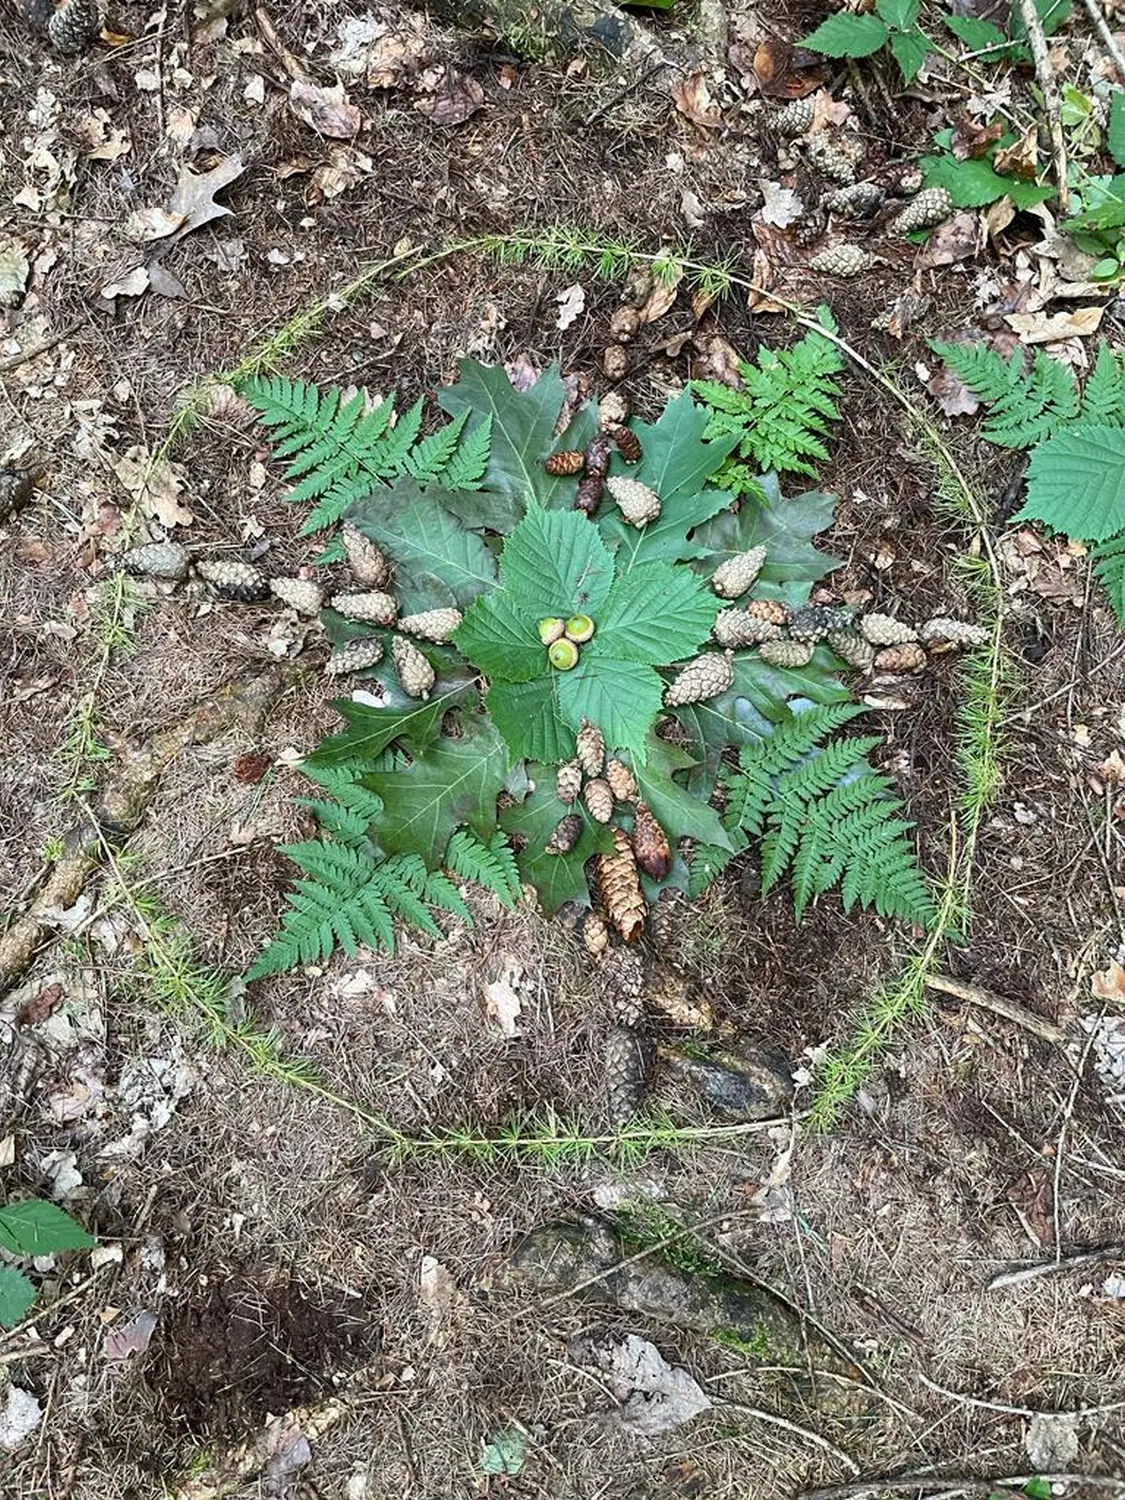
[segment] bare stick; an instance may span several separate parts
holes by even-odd
[[[899,1490],[923,1490],[972,1495],[988,1494],[999,1486],[1018,1491],[1033,1482],[1054,1485],[1086,1485],[1116,1495],[1125,1495],[1125,1482],[1109,1476],[1078,1473],[1055,1473],[1043,1475],[1022,1475],[986,1478],[971,1476],[944,1476],[924,1474],[876,1478],[799,1492],[796,1500],[859,1500],[863,1496]]]
[[[1125,1243],[1116,1243],[1100,1249],[1056,1260],[1045,1261],[1011,1271],[999,1273],[988,1282],[985,1289],[991,1291],[1019,1284],[1063,1271],[1125,1256]]]
[[[1076,1417],[1082,1419],[1094,1414],[1125,1409],[1125,1400],[1100,1406],[1091,1406],[1079,1408],[1073,1411],[1050,1411],[1006,1404],[968,1395],[945,1387],[930,1379],[918,1370],[915,1377],[928,1389],[945,1398],[970,1407],[1027,1418],[1038,1416],[1059,1417]]]
[[[1122,78],[1125,79],[1125,55],[1108,25],[1098,0],[1083,0],[1084,5],[1098,35]]]
[[[1042,93],[1052,151],[1059,206],[1064,216],[1069,208],[1066,144],[1062,124],[1062,104],[1042,22],[1034,0],[1019,0],[1019,10],[1031,48],[1037,80]]]
[[[940,975],[927,975],[925,982],[927,987],[987,1010],[1017,1024],[1050,1043],[1061,1044],[1065,1039],[1065,1033],[1053,1023],[1035,1014],[1020,1004],[971,984]]]
[[[846,1452],[818,1433],[777,1415],[740,1403],[723,1401],[716,1403],[716,1409],[738,1412],[751,1417],[764,1424],[778,1427],[824,1450],[839,1460],[852,1475],[859,1475],[859,1467]]]

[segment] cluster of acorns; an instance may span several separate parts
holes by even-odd
[[[427,699],[435,683],[435,670],[410,636],[437,644],[446,643],[463,620],[456,608],[438,608],[410,615],[400,615],[398,601],[387,591],[393,570],[386,556],[358,527],[345,522],[341,535],[351,572],[364,591],[339,593],[326,600],[323,588],[313,580],[294,577],[270,577],[254,565],[235,559],[194,559],[184,546],[172,541],[146,543],[128,550],[121,563],[131,573],[181,582],[193,572],[220,598],[243,603],[258,603],[274,597],[302,615],[315,616],[326,603],[345,618],[394,629],[390,650],[395,671],[403,691],[411,697]],[[384,656],[384,645],[377,636],[352,639],[335,648],[324,668],[332,676],[363,670],[377,664]]]
[[[671,868],[672,854],[668,837],[649,807],[640,797],[636,778],[631,768],[620,758],[608,758],[605,739],[600,727],[583,718],[576,740],[575,758],[559,766],[555,776],[558,800],[571,807],[581,798],[589,815],[596,823],[609,824],[620,804],[631,804],[635,812],[631,843],[637,867],[656,881],[664,879]],[[562,818],[546,844],[548,854],[568,854],[577,843],[582,831],[582,817],[573,811]]]
[[[594,621],[587,615],[577,614],[565,620],[560,617],[547,617],[538,621],[538,633],[547,651],[550,666],[561,671],[571,671],[578,663],[580,656],[580,646],[591,640],[596,632]]]

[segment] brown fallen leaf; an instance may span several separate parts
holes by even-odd
[[[113,465],[114,474],[142,508],[143,513],[156,519],[166,528],[189,525],[195,520],[194,515],[180,499],[184,484],[185,468],[166,460],[153,461],[144,447],[137,445],[126,450]]]
[[[106,1360],[112,1362],[122,1361],[132,1355],[143,1353],[148,1347],[157,1324],[157,1314],[147,1309],[143,1309],[122,1325],[108,1328],[103,1343],[103,1355]]]
[[[1049,313],[1013,313],[1005,316],[1005,321],[1018,335],[1021,341],[1026,344],[1056,343],[1069,338],[1088,337],[1097,331],[1105,310],[1103,306],[1090,306],[1070,312]]]
[[[330,88],[320,86],[303,78],[297,78],[290,83],[289,106],[294,115],[320,135],[330,139],[349,140],[357,134],[362,124],[362,116],[358,108],[350,102],[342,85],[338,84]]]
[[[432,97],[420,101],[415,108],[438,127],[449,128],[462,124],[483,107],[485,98],[483,85],[476,79],[450,66],[446,66],[442,80]]]
[[[717,129],[722,127],[722,117],[714,107],[711,94],[704,74],[700,71],[695,71],[673,85],[671,91],[677,110],[692,123],[707,129]]]
[[[763,95],[770,98],[795,99],[805,97],[823,84],[827,77],[822,57],[775,37],[771,37],[760,43],[754,54],[752,66],[753,74]]]
[[[643,324],[654,322],[668,312],[675,302],[683,272],[678,267],[667,276],[655,281],[644,303],[638,310],[639,322]]]
[[[921,246],[915,258],[915,266],[921,270],[946,265],[973,258],[981,249],[981,227],[978,214],[971,212],[961,212],[936,228],[925,245]]]
[[[926,386],[928,393],[935,398],[942,410],[947,416],[972,415],[979,409],[979,400],[948,366],[942,365]]]
[[[1002,122],[998,120],[987,126],[967,115],[962,115],[956,121],[951,146],[953,154],[958,160],[979,159],[987,154],[988,150],[1002,137],[1004,129]]]
[[[1091,993],[1094,998],[1118,1002],[1125,1001],[1125,968],[1114,959],[1104,971],[1095,972],[1092,977]]]
[[[998,173],[1016,176],[1024,180],[1034,180],[1038,172],[1038,136],[1036,127],[1032,126],[1018,141],[1009,148],[998,150],[994,159],[994,167]]]
[[[119,296],[140,296],[150,287],[148,268],[142,265],[135,267],[115,280],[107,283],[100,289],[100,295],[108,301]]]

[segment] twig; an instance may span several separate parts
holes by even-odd
[[[1065,1033],[1053,1023],[1035,1014],[1020,1004],[973,985],[944,976],[931,974],[925,977],[926,987],[946,994],[989,1011],[1020,1026],[1052,1044],[1061,1044],[1065,1039]]]
[[[1085,8],[1103,45],[1110,56],[1122,78],[1125,79],[1125,55],[1108,25],[1098,0],[1082,0]]]
[[[724,1401],[715,1405],[717,1410],[737,1411],[765,1424],[778,1427],[824,1450],[839,1460],[851,1474],[858,1475],[860,1471],[859,1465],[843,1450],[823,1436],[790,1420],[748,1405]]]
[[[1069,193],[1066,146],[1062,122],[1062,104],[1042,22],[1034,0],[1019,0],[1019,10],[1032,52],[1036,76],[1042,93],[1052,151],[1059,207],[1064,216],[1069,210]]]
[[[1115,1243],[1097,1250],[1077,1254],[1069,1257],[1041,1262],[1012,1271],[1002,1272],[992,1278],[985,1286],[988,1291],[996,1290],[1019,1284],[1063,1271],[1125,1256],[1125,1243]]]
[[[0,360],[0,374],[5,374],[17,368],[23,364],[31,361],[48,352],[74,333],[81,327],[81,321],[76,322],[40,343],[4,360]]]
[[[987,1494],[998,1486],[1019,1491],[1033,1482],[1053,1485],[1086,1485],[1106,1490],[1113,1495],[1125,1495],[1125,1481],[1108,1476],[1069,1472],[984,1478],[973,1476],[943,1476],[928,1474],[876,1478],[799,1492],[796,1500],[858,1500],[861,1496],[897,1490],[923,1489],[970,1495]]]
[[[1072,1411],[1049,1411],[1000,1403],[964,1394],[944,1387],[929,1378],[920,1371],[915,1371],[916,1377],[926,1388],[943,1397],[974,1408],[1027,1418],[1038,1416],[1057,1417],[1074,1417],[1083,1419],[1096,1414],[1125,1409],[1125,1400],[1104,1405],[1083,1407]]]

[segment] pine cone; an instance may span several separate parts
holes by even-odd
[[[319,585],[310,580],[283,577],[271,579],[269,583],[270,591],[282,602],[300,614],[309,615],[317,615],[323,604],[323,592]]]
[[[556,792],[560,801],[568,805],[574,803],[580,793],[582,784],[582,770],[577,761],[570,761],[559,766],[556,775]]]
[[[917,193],[922,187],[924,179],[921,168],[915,162],[907,162],[893,165],[882,172],[878,180],[889,196],[904,198]]]
[[[389,625],[395,620],[398,612],[397,602],[390,594],[380,591],[336,595],[330,600],[331,607],[344,617],[384,626]]]
[[[605,1041],[604,1058],[607,1115],[612,1127],[623,1127],[629,1124],[642,1105],[647,1088],[652,1056],[652,1046],[642,1031],[623,1026],[609,1028]]]
[[[616,1016],[624,1025],[638,1025],[643,1013],[642,1004],[647,984],[647,968],[644,958],[635,949],[618,947],[608,953],[599,968],[599,974],[605,988],[613,1003]]]
[[[605,480],[604,474],[596,473],[587,473],[577,486],[574,503],[574,507],[590,517],[594,515],[600,506],[603,495]]]
[[[875,668],[880,671],[897,674],[915,673],[924,669],[927,663],[927,655],[923,646],[916,642],[907,642],[885,648],[876,655],[874,661]]]
[[[660,515],[661,503],[659,496],[647,486],[624,476],[612,476],[606,482],[625,522],[639,528],[648,524]]]
[[[617,802],[635,802],[638,792],[637,782],[631,769],[622,760],[610,759],[605,770],[605,777]]]
[[[782,601],[773,599],[751,600],[745,607],[748,615],[752,618],[781,626],[787,625],[790,617],[790,610]]]
[[[811,95],[793,101],[780,110],[773,118],[774,127],[781,136],[791,139],[805,134],[812,124],[814,113],[814,104]]]
[[[265,575],[254,566],[237,560],[211,560],[196,563],[196,571],[220,597],[243,603],[256,602],[269,598],[271,592]]]
[[[435,673],[427,658],[411,641],[401,636],[395,636],[392,643],[392,656],[397,676],[404,692],[411,697],[427,700],[435,682]]]
[[[582,473],[586,465],[586,458],[585,453],[579,450],[564,450],[552,454],[544,460],[544,468],[548,474],[557,477],[576,475]]]
[[[342,529],[342,538],[349,565],[356,580],[366,588],[379,590],[385,588],[391,577],[391,566],[386,557],[376,544],[352,522],[345,522]]]
[[[737,599],[754,584],[766,560],[766,548],[760,545],[730,557],[716,568],[710,580],[715,593],[726,599]]]
[[[607,926],[599,914],[591,910],[586,913],[582,926],[582,940],[587,952],[593,957],[597,958],[604,954],[609,944],[609,935]]]
[[[844,279],[850,279],[869,269],[873,263],[873,258],[867,251],[856,245],[850,244],[841,244],[828,247],[810,260],[809,267],[814,271]]]
[[[629,403],[624,394],[618,391],[610,391],[600,401],[598,410],[599,424],[604,433],[625,423],[629,416]]]
[[[765,642],[758,649],[762,658],[773,665],[786,668],[798,668],[807,665],[811,660],[815,650],[815,644],[808,640],[779,639]]]
[[[927,643],[946,643],[957,646],[978,646],[987,643],[990,638],[990,632],[986,627],[965,622],[948,617],[934,617],[923,624],[919,632],[922,640]]]
[[[825,233],[828,223],[828,215],[821,202],[808,209],[796,224],[793,233],[793,241],[798,248],[805,249],[817,242]]]
[[[722,646],[736,649],[753,645],[780,637],[781,629],[778,625],[756,618],[743,609],[732,608],[720,611],[716,618],[712,632],[714,639]]]
[[[854,630],[847,629],[831,632],[827,639],[828,644],[838,657],[855,668],[865,671],[871,668],[874,658],[874,649],[864,637]]]
[[[608,468],[609,459],[613,445],[612,439],[604,432],[593,439],[587,446],[585,457],[587,475],[600,475],[604,477]]]
[[[399,618],[397,628],[401,631],[440,644],[446,643],[462,622],[463,617],[460,611],[451,607],[434,609]]]
[[[910,626],[891,616],[881,613],[870,613],[862,616],[859,622],[859,628],[864,638],[874,646],[881,647],[901,644],[918,640],[917,632]]]
[[[94,0],[58,0],[47,22],[47,34],[55,50],[64,55],[75,55],[85,50],[99,35],[101,28],[100,14]]]
[[[628,943],[637,941],[642,935],[646,912],[646,904],[640,884],[638,870],[632,844],[623,830],[615,827],[612,831],[614,846],[613,852],[597,856],[597,878],[603,904],[610,920],[624,941]]]
[[[853,136],[834,131],[821,131],[811,137],[806,148],[809,162],[814,168],[833,180],[842,184],[850,184],[854,182],[857,170],[866,153],[861,142]]]
[[[581,770],[586,776],[591,778],[600,776],[604,765],[606,749],[604,737],[600,729],[584,717],[577,736],[576,757]]]
[[[672,947],[676,944],[687,908],[687,904],[682,892],[671,887],[662,891],[649,916],[649,930],[653,944],[658,951]]]
[[[794,612],[790,622],[790,634],[796,640],[818,642],[834,631],[844,630],[850,625],[853,612],[849,607],[822,606],[807,606]]]
[[[633,465],[640,461],[643,456],[643,448],[640,439],[635,432],[623,425],[615,425],[607,429],[614,440],[620,453],[627,464]]]
[[[30,468],[0,467],[0,521],[17,511],[29,500],[40,472]]]
[[[947,220],[953,212],[953,203],[949,191],[942,187],[932,187],[920,191],[896,217],[891,226],[892,231],[904,236],[921,229],[933,227]]]
[[[351,639],[336,647],[332,652],[324,668],[326,675],[335,676],[356,672],[375,665],[382,660],[384,653],[383,645],[376,636]]]
[[[665,692],[664,701],[667,708],[714,698],[729,689],[733,682],[733,669],[729,654],[714,652],[697,656],[682,669]]]
[[[122,565],[128,573],[181,581],[186,577],[190,566],[190,555],[184,547],[175,542],[165,541],[138,545],[125,552],[121,559]]]
[[[639,868],[652,879],[659,881],[666,878],[672,866],[672,851],[666,833],[646,803],[639,800],[636,804],[633,834],[634,852]]]
[[[863,181],[839,188],[821,198],[821,205],[833,214],[852,219],[865,219],[877,212],[884,200],[884,192],[876,183]]]
[[[555,827],[545,846],[545,853],[551,855],[568,854],[576,847],[582,832],[583,822],[580,814],[572,813],[564,816]]]
[[[600,777],[587,781],[583,794],[586,807],[592,818],[599,823],[608,824],[612,818],[614,809],[614,797],[609,783]]]

